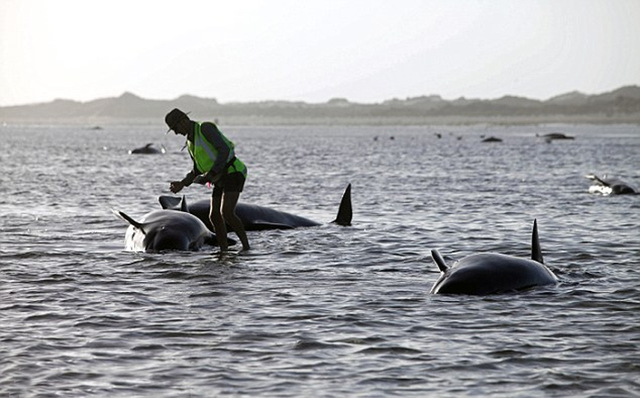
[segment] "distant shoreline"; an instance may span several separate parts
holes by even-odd
[[[590,96],[573,91],[544,101],[533,100],[521,97],[507,96],[492,100],[460,98],[455,100],[447,100],[435,95],[390,100],[375,104],[353,103],[343,98],[335,98],[320,104],[284,101],[269,101],[221,104],[214,98],[202,98],[186,95],[170,100],[148,100],[127,92],[118,97],[82,102],[61,99],[46,103],[18,106],[0,107],[0,123],[27,124],[69,124],[91,126],[122,124],[137,125],[164,125],[164,115],[174,107],[190,113],[194,120],[218,120],[221,125],[242,125],[261,126],[284,125],[352,125],[379,126],[472,125],[476,124],[493,125],[582,124],[640,124],[640,86],[625,86],[610,92]]]

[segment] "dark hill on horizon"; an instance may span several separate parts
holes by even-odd
[[[268,101],[237,103],[219,103],[216,99],[185,95],[172,100],[155,100],[145,99],[128,92],[118,97],[98,99],[86,102],[58,99],[51,102],[17,106],[0,107],[0,123],[77,123],[92,124],[163,123],[166,112],[176,107],[191,113],[195,119],[221,120],[225,124],[419,124],[482,123],[548,123],[552,122],[615,123],[640,123],[640,86],[625,86],[610,92],[594,95],[572,92],[556,96],[544,101],[514,96],[506,96],[496,99],[465,99],[445,100],[438,95],[393,99],[374,104],[355,103],[343,98],[335,98],[323,103],[312,103],[289,101]]]

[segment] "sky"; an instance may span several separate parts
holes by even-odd
[[[640,85],[640,0],[229,0],[225,1],[105,0],[0,0],[0,106],[21,105],[63,99],[82,101],[121,96],[126,91],[148,99],[173,99],[185,94],[217,99],[221,103],[273,100],[325,102],[333,98],[345,98],[352,102],[367,103],[437,94],[449,100],[461,97],[491,99],[512,95],[542,100],[574,90],[593,95],[628,85]]]

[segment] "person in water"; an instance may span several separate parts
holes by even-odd
[[[242,242],[243,250],[248,250],[250,247],[243,224],[236,214],[235,209],[246,180],[247,170],[246,165],[235,156],[234,145],[228,138],[223,135],[213,122],[194,122],[183,112],[176,108],[169,112],[165,117],[165,122],[174,133],[186,136],[186,146],[193,162],[193,168],[181,181],[171,181],[170,186],[171,192],[176,193],[195,182],[200,184],[211,183],[214,187],[212,193],[209,217],[214,228],[221,251],[228,249],[226,224],[228,224]]]

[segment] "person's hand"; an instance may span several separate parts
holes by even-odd
[[[170,183],[170,191],[175,194],[181,191],[184,187],[185,186],[183,182],[181,181],[174,181]]]

